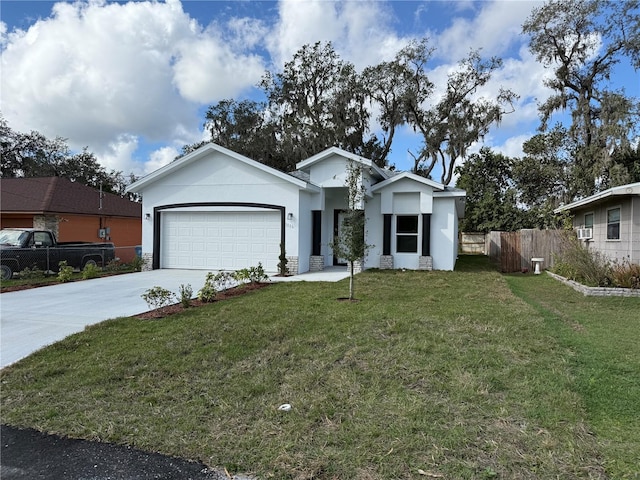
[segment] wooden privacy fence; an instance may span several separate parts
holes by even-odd
[[[563,248],[565,232],[561,230],[546,230],[525,229],[515,232],[500,232],[492,231],[486,235],[486,251],[492,261],[500,265],[501,271],[506,273],[517,272],[525,270],[533,271],[532,258],[545,258],[541,268],[551,268],[554,264],[554,257],[560,254]]]
[[[480,233],[460,232],[460,238],[459,243],[460,253],[465,254],[486,254],[485,245],[486,247],[486,236],[484,233]]]

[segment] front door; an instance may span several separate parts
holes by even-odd
[[[346,215],[343,210],[334,210],[334,240],[341,237],[344,219]],[[347,265],[347,259],[341,258],[334,254],[333,257],[333,265]]]

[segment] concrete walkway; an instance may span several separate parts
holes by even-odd
[[[146,272],[119,275],[0,294],[0,369],[11,364],[45,346],[60,340],[71,334],[82,331],[85,327],[108,319],[139,314],[149,310],[141,295],[156,285],[178,294],[180,285],[190,284],[195,294],[203,285],[208,272],[203,270],[155,270]],[[307,273],[289,277],[269,277],[272,282],[291,281],[310,281],[335,282],[348,277],[347,267],[331,267],[322,272]]]

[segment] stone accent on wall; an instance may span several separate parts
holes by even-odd
[[[357,260],[353,262],[353,268],[354,274],[359,273],[363,271],[363,263],[365,263],[361,260]],[[349,263],[347,265],[349,268]]]
[[[640,297],[640,290],[625,288],[599,287],[589,287],[574,281],[548,271],[546,271],[547,274],[559,281],[571,287],[585,296],[609,297],[610,296],[635,297]]]
[[[48,230],[52,231],[57,240],[59,237],[59,218],[54,215],[34,215],[33,220],[33,228],[38,229],[44,230]]]
[[[380,266],[379,268],[383,270],[388,269],[393,269],[394,267],[394,257],[391,255],[381,255],[380,258]]]
[[[324,256],[315,256],[311,255],[310,258],[309,270],[312,272],[317,271],[323,271],[324,269]]]
[[[143,253],[141,259],[142,257],[143,262],[141,270],[144,271],[150,271],[152,270],[153,258],[153,254],[151,253]]]
[[[299,261],[298,256],[286,256],[287,260],[287,273],[290,275],[297,275],[299,272]]]
[[[420,256],[419,259],[419,264],[418,269],[421,270],[433,270],[433,258],[430,256]]]

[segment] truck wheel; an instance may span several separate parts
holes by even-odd
[[[93,259],[88,259],[90,260],[85,261],[83,265],[82,270],[88,265],[93,265],[91,266],[96,267],[98,266],[97,262]]]
[[[1,265],[0,268],[0,278],[3,280],[9,280],[13,277],[13,272],[10,266],[6,265]]]

